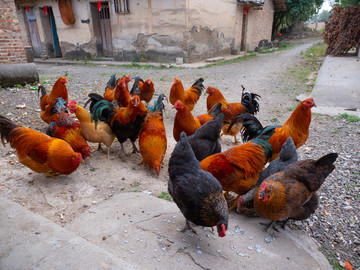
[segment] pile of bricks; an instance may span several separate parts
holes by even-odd
[[[0,64],[21,63],[26,63],[26,58],[24,46],[21,37],[21,31],[19,21],[17,17],[16,9],[15,5],[14,0],[2,0],[0,3]]]

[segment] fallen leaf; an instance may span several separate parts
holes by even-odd
[[[345,266],[346,264],[345,269],[349,270],[352,270],[353,268],[353,267],[349,262],[345,261],[344,262]]]
[[[310,147],[306,147],[305,146],[304,151],[310,151],[314,148]]]
[[[325,207],[331,206],[330,205],[330,204],[326,204]]]
[[[32,120],[32,122],[37,123],[39,121],[37,120]]]
[[[352,201],[349,199],[345,201],[350,202]]]
[[[24,104],[19,104],[21,105],[17,105],[16,108],[19,109],[23,109],[27,106]]]
[[[328,214],[326,210],[324,210],[325,215],[327,216]]]

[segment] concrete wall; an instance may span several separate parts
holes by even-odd
[[[26,59],[24,45],[21,36],[21,30],[15,7],[13,0],[1,0],[0,5],[0,64],[19,63],[26,63]]]
[[[176,57],[183,57],[185,62],[189,62],[239,51],[240,45],[242,17],[243,8],[237,5],[237,0],[130,0],[130,13],[121,14],[115,12],[114,1],[109,1],[111,24],[113,54],[114,60],[127,61],[138,60],[142,61],[175,62]],[[23,8],[27,5],[34,6],[41,40],[46,48],[47,42],[40,18],[40,7],[51,6],[54,14],[63,57],[70,58],[96,58],[99,54],[99,31],[96,6],[97,1],[91,0],[71,0],[76,21],[73,25],[65,25],[62,21],[58,7],[57,1],[43,0],[15,0],[17,5]],[[247,43],[249,49],[254,48],[261,39],[270,39],[272,22],[272,1],[268,0],[261,12],[250,9]]]

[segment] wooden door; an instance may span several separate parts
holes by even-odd
[[[35,57],[40,57],[40,56],[43,52],[43,50],[39,34],[39,32],[36,19],[34,8],[29,8],[29,12],[26,11],[28,10],[25,10],[28,28],[30,36],[31,44],[32,42],[32,47],[34,54]]]
[[[242,51],[246,51],[246,41],[247,33],[248,15],[249,9],[248,7],[244,7],[243,17],[242,24],[241,40],[241,44],[240,49]]]
[[[110,17],[110,12],[108,3],[106,2],[101,4],[101,9],[99,13],[100,28],[101,36],[103,51],[103,55],[107,57],[109,57],[113,56],[112,51],[113,51],[112,46],[111,26]]]

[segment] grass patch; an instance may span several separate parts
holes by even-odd
[[[250,53],[250,54],[243,57],[239,57],[232,59],[222,61],[215,63],[210,64],[200,67],[198,67],[198,69],[207,68],[217,66],[221,66],[229,64],[236,63],[240,62],[245,61],[251,58],[257,57],[258,56],[254,53]]]
[[[272,118],[270,121],[274,123],[280,122],[279,121],[279,119],[277,118]]]
[[[341,267],[338,262],[335,255],[327,252],[324,248],[320,247],[322,248],[319,248],[319,249],[325,256],[329,262],[330,264],[333,268],[333,269],[337,270],[341,270],[345,269]]]
[[[345,119],[347,123],[351,123],[358,122],[360,121],[360,118],[358,116],[350,114],[344,113],[337,117],[339,120],[339,118],[341,119]]]
[[[156,197],[170,201],[172,201],[172,199],[171,195],[167,192],[162,192]]]
[[[294,111],[299,104],[299,103],[295,104],[293,106],[285,108],[289,111]]]

